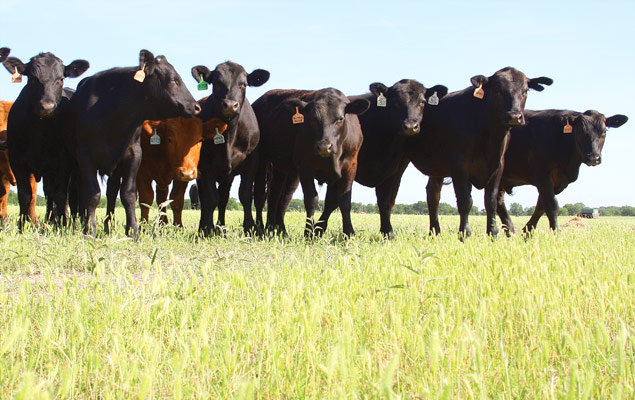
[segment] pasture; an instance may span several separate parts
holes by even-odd
[[[351,240],[342,239],[340,214],[333,215],[324,238],[306,242],[302,237],[303,213],[288,214],[289,239],[258,240],[242,236],[242,212],[229,212],[227,236],[197,239],[198,211],[184,210],[184,230],[143,223],[141,237],[135,241],[123,235],[124,209],[117,208],[117,227],[111,236],[83,237],[79,230],[56,232],[46,226],[18,234],[14,218],[0,235],[0,397],[33,398],[464,398],[633,398],[635,392],[635,218],[603,218],[567,225],[571,217],[560,218],[561,232],[552,234],[544,217],[533,237],[489,238],[485,236],[485,217],[469,217],[475,235],[463,243],[457,239],[458,217],[441,217],[442,236],[429,238],[427,216],[393,216],[396,240],[381,239],[378,215],[352,215],[357,235]],[[18,207],[10,205],[8,214],[15,218]],[[519,228],[528,217],[513,218]],[[98,209],[97,222],[103,221],[104,209]]]

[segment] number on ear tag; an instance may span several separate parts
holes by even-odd
[[[296,107],[296,115],[295,113],[292,117],[292,123],[295,124],[300,124],[304,123],[304,118],[303,114],[299,113],[299,107]]]
[[[567,118],[566,123],[566,124],[563,129],[563,133],[567,134],[571,134],[573,131],[572,127],[569,123],[569,121]]]
[[[199,91],[203,91],[208,90],[208,84],[201,76],[201,79],[197,86],[197,88]]]
[[[14,83],[20,83],[22,82],[22,78],[21,74],[17,71],[17,67],[15,67],[15,71],[11,76],[11,82]]]
[[[386,107],[387,105],[387,99],[381,92],[377,98],[377,107]]]
[[[430,105],[435,106],[439,104],[439,97],[437,96],[437,92],[435,91],[428,99],[427,103]]]
[[[216,134],[213,139],[215,145],[216,144],[221,144],[225,143],[225,139],[223,135],[219,132],[218,128],[215,128],[216,132]]]
[[[133,78],[137,81],[139,82],[143,82],[145,78],[145,74],[144,70],[145,66],[145,62],[138,71],[137,70]]]
[[[155,127],[153,131],[154,134],[150,137],[150,144],[153,145],[160,145],[161,143],[161,137],[157,134],[156,127]]]
[[[479,99],[483,99],[485,93],[482,87],[482,82],[477,89],[476,87],[473,96]]]

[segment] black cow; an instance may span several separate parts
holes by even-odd
[[[11,74],[17,72],[28,77],[28,81],[15,102],[9,115],[7,128],[8,142],[8,153],[12,169],[16,178],[20,208],[19,228],[27,218],[35,224],[36,216],[33,208],[29,206],[34,195],[30,181],[32,176],[38,183],[44,175],[58,173],[62,151],[60,135],[60,121],[73,90],[63,89],[64,78],[81,76],[90,66],[86,60],[76,60],[67,66],[57,57],[51,53],[40,53],[25,64],[17,58],[9,57],[2,63]]]
[[[524,124],[523,112],[528,89],[543,91],[545,85],[550,85],[553,81],[545,77],[529,79],[521,72],[508,66],[489,77],[478,75],[471,78],[472,86],[460,91],[450,93],[441,99],[438,106],[429,108],[422,119],[422,134],[415,137],[409,145],[409,157],[415,167],[430,177],[427,187],[427,199],[429,211],[431,232],[439,233],[438,204],[444,177],[452,177],[460,218],[459,234],[465,238],[472,233],[467,221],[472,205],[471,190],[473,185],[480,189],[485,188],[485,207],[487,211],[487,234],[496,235],[498,231],[495,222],[498,187],[504,163],[503,158],[509,139],[510,128]]]
[[[218,206],[218,226],[225,226],[225,213],[233,180],[236,175],[240,175],[239,199],[244,209],[243,226],[245,233],[254,231],[255,225],[252,214],[253,189],[255,175],[258,165],[258,153],[256,149],[261,136],[255,114],[246,96],[246,86],[258,87],[266,83],[269,78],[269,71],[258,69],[248,74],[242,66],[233,62],[226,62],[219,65],[211,72],[206,66],[197,66],[192,68],[192,75],[197,82],[203,80],[213,85],[213,92],[204,103],[201,117],[204,122],[215,116],[227,123],[227,130],[212,140],[204,141],[201,150],[199,165],[200,174],[197,180],[201,210],[201,217],[198,230],[206,236],[217,230],[213,223],[213,212]]]
[[[395,237],[390,221],[391,212],[394,205],[402,176],[409,162],[406,156],[407,138],[419,134],[425,105],[432,96],[429,107],[434,107],[440,99],[448,93],[447,87],[440,85],[427,89],[416,80],[402,79],[389,88],[381,83],[370,84],[370,93],[360,96],[350,97],[351,99],[364,98],[370,102],[370,109],[358,117],[365,137],[358,157],[356,181],[364,186],[375,187],[381,223],[380,231],[391,239]]]
[[[191,203],[191,209],[197,210],[200,209],[200,205],[198,193],[198,188],[196,184],[197,183],[195,183],[190,186],[189,193],[189,195]]]
[[[357,169],[357,156],[362,144],[363,136],[357,115],[366,111],[370,105],[368,99],[358,99],[351,101],[338,89],[329,88],[315,91],[299,90],[273,90],[266,93],[253,104],[261,129],[261,160],[258,179],[263,181],[266,168],[271,168],[268,197],[267,227],[285,234],[284,216],[294,191],[301,181],[307,217],[305,235],[321,234],[325,231],[329,215],[339,206],[342,214],[344,234],[349,235],[355,233],[350,219],[351,201],[351,188]],[[320,184],[328,183],[324,211],[316,225],[313,221],[313,216],[318,203],[318,196],[314,182],[316,178]],[[257,184],[256,207],[258,223],[262,225],[262,212],[264,205],[264,185],[261,181]]]
[[[190,117],[200,112],[200,107],[188,90],[177,72],[164,56],[155,57],[148,50],[140,50],[140,67],[115,68],[101,72],[82,81],[69,104],[69,112],[66,121],[70,133],[67,137],[67,146],[78,167],[80,186],[80,214],[83,220],[85,233],[94,235],[96,231],[94,216],[100,197],[100,188],[96,174],[110,175],[108,193],[109,201],[115,197],[120,185],[122,202],[126,212],[126,234],[137,236],[137,222],[135,214],[136,190],[136,177],[141,159],[140,136],[144,120],[160,120],[179,116]],[[67,197],[60,195],[57,200],[62,201]],[[139,71],[145,72],[143,77]]]
[[[1,47],[3,48],[0,48],[0,62],[4,62],[10,53],[10,49],[5,47]]]
[[[515,186],[532,185],[538,189],[539,197],[533,214],[523,230],[530,231],[535,228],[541,216],[546,213],[552,230],[556,230],[559,207],[555,195],[561,193],[569,184],[577,180],[581,163],[594,167],[601,163],[601,153],[605,140],[607,128],[618,128],[628,121],[628,117],[619,114],[607,118],[599,112],[592,110],[582,113],[566,110],[551,110],[537,111],[525,110],[526,125],[512,129],[510,143],[505,156],[505,166],[500,186],[497,211],[507,233],[514,233],[514,227],[504,202],[505,192],[510,193]]]

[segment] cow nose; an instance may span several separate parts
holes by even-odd
[[[222,103],[223,113],[228,114],[234,114],[237,112],[238,108],[238,102],[234,100],[229,100],[225,99]]]
[[[511,112],[507,114],[508,118],[508,124],[511,126],[518,126],[522,125],[523,122],[522,113]]]
[[[178,179],[181,181],[187,182],[197,178],[197,172],[194,168],[194,170],[185,170],[179,169],[178,174]]]
[[[598,154],[588,154],[587,157],[588,162],[587,164],[591,166],[599,165],[601,162],[601,156]]]
[[[407,121],[403,123],[403,129],[404,133],[408,135],[412,135],[418,133],[420,129],[419,123],[417,122],[415,122]]]
[[[40,103],[42,110],[43,111],[48,113],[52,111],[55,107],[55,103],[50,101],[44,101]]]
[[[195,103],[194,110],[194,115],[198,115],[201,111],[201,106],[197,103]]]
[[[333,146],[332,142],[327,144],[319,145],[316,147],[316,151],[318,155],[322,157],[326,157],[330,156],[333,152]]]

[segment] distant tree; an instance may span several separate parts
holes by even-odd
[[[569,216],[569,209],[565,207],[563,207],[559,209],[559,215],[562,216]]]
[[[523,215],[524,211],[524,210],[521,204],[517,203],[512,203],[510,207],[510,214],[514,216],[518,216]]]

